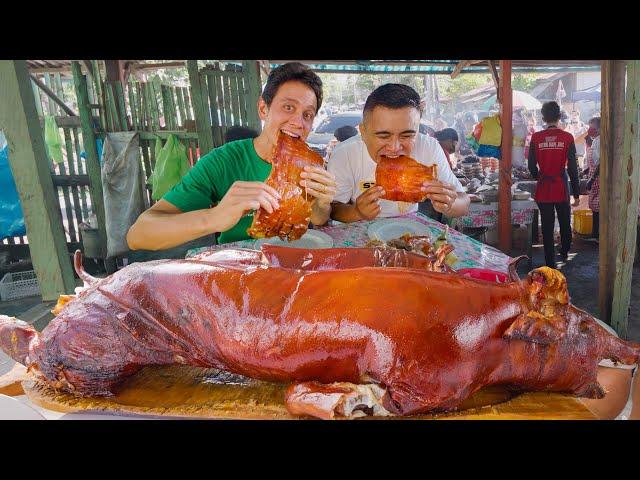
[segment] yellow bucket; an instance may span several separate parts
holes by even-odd
[[[573,213],[573,227],[575,232],[584,235],[588,235],[592,233],[593,220],[592,211],[590,210],[575,210]]]

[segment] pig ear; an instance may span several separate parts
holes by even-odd
[[[531,311],[526,314],[520,314],[507,330],[503,333],[503,338],[508,339],[521,340],[546,345],[558,342],[566,334],[567,328],[567,322],[561,316],[557,315],[546,317],[537,312]]]
[[[541,267],[534,270],[529,273],[526,281],[531,310],[537,311],[541,313],[545,316],[549,316],[553,314],[556,306],[565,305],[569,303],[569,297],[566,279],[562,273],[555,269],[547,267]]]

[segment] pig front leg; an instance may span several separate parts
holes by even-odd
[[[312,381],[290,385],[285,394],[285,404],[288,411],[293,415],[306,415],[322,419],[349,418],[356,418],[369,415],[378,416],[388,416],[392,414],[382,406],[382,398],[386,391],[377,385],[373,384],[360,385],[343,382],[324,384]]]

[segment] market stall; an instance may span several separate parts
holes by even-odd
[[[316,160],[300,138],[282,131],[267,183],[285,200],[280,208],[261,208],[248,216],[241,207],[237,214],[253,217],[246,232],[254,238],[189,252],[186,259],[153,261],[130,265],[105,278],[94,278],[83,269],[81,253],[74,255],[74,270],[85,285],[74,294],[62,295],[54,309],[55,319],[42,331],[0,314],[0,348],[30,372],[18,379],[29,403],[61,412],[93,411],[182,417],[225,418],[357,418],[361,416],[431,418],[596,418],[577,397],[600,399],[607,393],[598,374],[605,360],[631,366],[639,360],[640,346],[619,338],[587,313],[570,304],[565,276],[556,270],[540,267],[521,280],[511,268],[513,258],[421,214],[308,229],[312,201],[300,187],[300,170]],[[498,221],[502,249],[513,219],[527,220],[526,207],[520,217],[512,201],[510,155],[506,153],[500,179]],[[503,274],[489,280],[461,273],[472,268]],[[407,180],[399,194],[416,193]],[[508,80],[500,93],[511,92]],[[282,154],[299,155],[292,162]],[[510,62],[500,68],[510,74]]]

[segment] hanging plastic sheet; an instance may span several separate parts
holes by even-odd
[[[107,238],[107,253],[109,257],[119,255],[129,251],[126,239],[126,235],[130,227],[144,210],[148,207],[145,193],[145,179],[140,160],[139,137],[136,132],[117,132],[107,134],[104,144],[102,174],[103,192]]]
[[[9,148],[6,144],[0,151],[0,240],[17,236],[24,236],[26,232],[24,217],[19,198],[14,179],[9,164]]]
[[[45,142],[47,149],[48,156],[54,163],[58,164],[63,162],[62,141],[57,124],[54,116],[45,116]]]
[[[161,147],[161,141],[157,138],[155,147],[156,161],[155,168],[150,179],[152,187],[152,199],[156,201],[160,199],[167,192],[176,185],[189,170],[190,166],[185,147],[172,133],[168,137],[164,147]]]

